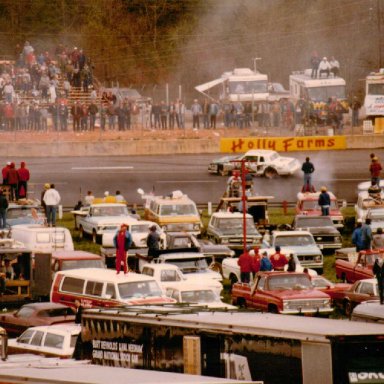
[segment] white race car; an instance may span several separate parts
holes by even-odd
[[[281,176],[292,175],[301,168],[301,164],[297,159],[290,157],[286,157],[280,156],[276,151],[259,149],[257,150],[250,150],[244,154],[231,156],[226,156],[212,161],[208,167],[208,172],[215,174],[219,174],[224,176],[230,174],[233,170],[237,170],[241,169],[241,160],[246,160],[245,166],[248,171],[258,176],[264,176],[268,178],[272,178],[279,175]]]

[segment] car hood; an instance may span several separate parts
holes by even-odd
[[[100,225],[120,225],[127,222],[128,221],[132,221],[132,217],[130,216],[111,216],[101,217],[98,216],[94,217],[88,217],[87,220],[90,221],[97,223]]]
[[[224,236],[232,236],[241,237],[243,236],[243,232],[244,231],[231,228],[227,229],[218,231],[218,233]],[[260,237],[261,239],[261,235],[255,231],[256,232],[249,233],[251,232],[247,231],[247,237],[252,236]]]
[[[295,230],[306,230],[313,234],[320,235],[332,235],[330,234],[338,235],[340,234],[338,230],[334,227],[297,227],[299,228],[295,228]]]
[[[298,255],[304,254],[307,255],[321,255],[321,251],[318,247],[318,246],[313,245],[315,246],[297,246],[281,247],[281,252],[285,254],[287,254],[290,252],[296,253]],[[269,248],[271,249],[267,249],[268,254],[272,255],[271,254],[275,253],[275,248]]]
[[[271,296],[278,298],[282,300],[290,300],[295,299],[299,300],[312,299],[326,299],[330,297],[322,292],[315,289],[282,289],[284,290],[268,291],[262,291],[266,293]]]
[[[239,157],[237,156],[225,156],[217,159],[215,159],[210,163],[217,164],[221,164],[225,163],[230,162],[230,161],[235,159]]]

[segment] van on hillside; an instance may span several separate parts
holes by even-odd
[[[12,227],[12,238],[23,243],[25,247],[29,249],[33,252],[48,252],[50,253],[57,250],[74,251],[74,246],[71,234],[67,228],[61,227],[47,227],[43,225],[33,224],[23,224],[21,225],[16,225]]]
[[[164,304],[175,303],[174,299],[165,297],[157,281],[152,277],[138,274],[131,272],[127,274],[117,274],[113,270],[94,268],[87,269],[78,269],[56,272],[51,288],[50,301],[63,304],[71,307],[75,307],[75,301],[78,300],[85,306],[98,307],[116,307],[128,305]]]

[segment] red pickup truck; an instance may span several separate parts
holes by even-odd
[[[315,314],[319,313],[326,314],[330,314],[332,310],[330,303],[330,297],[326,294],[318,290],[314,289],[309,276],[305,273],[287,272],[259,272],[256,277],[255,281],[252,285],[243,283],[235,283],[232,288],[232,304],[244,307],[252,308],[273,313],[292,314]]]
[[[358,280],[366,279],[374,277],[372,271],[373,265],[376,259],[384,256],[384,249],[378,249],[374,250],[369,250],[361,251],[356,255],[348,255],[348,260],[342,259],[336,259],[335,265],[337,278],[345,282],[352,283]]]

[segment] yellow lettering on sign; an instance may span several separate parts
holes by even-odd
[[[261,137],[257,138],[222,138],[220,142],[220,151],[228,153],[243,153],[253,149],[265,149],[274,150],[279,152],[298,151],[321,150],[337,150],[346,149],[346,140],[345,136],[312,136],[308,137],[271,137],[265,138]]]

